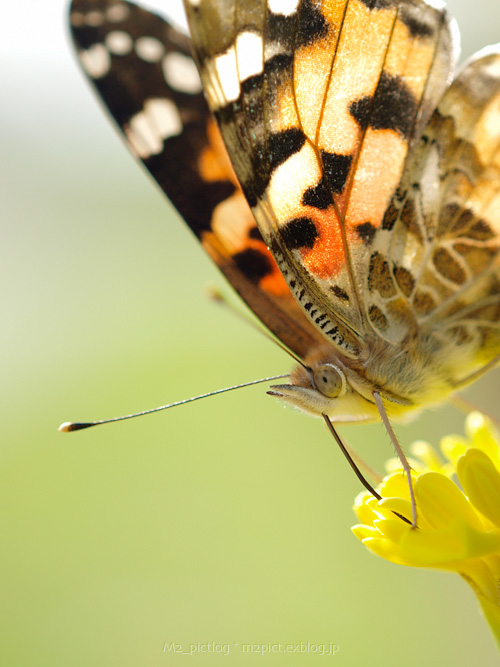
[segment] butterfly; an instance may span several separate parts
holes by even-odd
[[[391,421],[407,422],[426,407],[438,404],[497,364],[500,353],[500,47],[490,47],[479,53],[453,78],[459,31],[442,3],[412,0],[184,0],[191,40],[157,15],[123,0],[73,0],[70,13],[72,35],[81,65],[123,133],[130,150],[144,164],[237,292],[262,322],[299,361],[286,384],[271,387],[270,394],[309,413],[340,423],[384,422],[404,465],[406,460],[392,430]]]

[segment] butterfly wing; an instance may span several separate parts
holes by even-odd
[[[457,387],[463,380],[500,354],[500,45],[476,55],[457,77],[443,97],[415,151],[399,196],[385,222],[386,231],[378,236],[378,250],[391,269],[395,286],[414,313],[423,336],[431,337],[444,348],[452,343],[460,359],[450,358],[449,376]],[[373,293],[371,303],[381,311],[380,322],[384,327],[384,314],[391,297]]]
[[[169,198],[219,267],[254,312],[288,347],[302,357],[321,337],[308,322],[294,300],[258,230],[253,216],[234,174],[218,130],[205,101],[196,67],[190,55],[189,40],[158,15],[121,0],[73,0],[70,15],[72,35],[81,65],[121,130],[130,149],[142,162]]]
[[[383,317],[370,304],[368,289],[392,289],[394,278],[375,251],[375,241],[405,171],[406,165],[421,133],[450,80],[455,55],[454,30],[445,11],[420,0],[298,0],[294,2],[229,0],[185,0],[193,42],[209,104],[217,119],[237,175],[263,235],[295,297],[310,320],[346,357],[363,358],[366,338],[384,335],[379,325]],[[399,341],[408,336],[416,324],[403,298],[386,315],[386,330]]]

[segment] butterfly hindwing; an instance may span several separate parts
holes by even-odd
[[[462,70],[443,97],[422,139],[416,174],[424,182],[438,171],[437,184],[432,196],[438,199],[439,218],[431,228],[425,224],[426,215],[420,215],[420,233],[425,254],[416,264],[419,268],[414,277],[410,299],[419,318],[420,326],[435,330],[442,340],[456,339],[460,348],[472,350],[470,356],[462,360],[455,373],[455,383],[500,354],[500,48],[496,45],[475,56]],[[413,209],[435,214],[436,206],[428,191],[428,201],[424,200],[422,187],[418,203]],[[393,260],[401,264],[409,253],[400,248],[393,251]]]
[[[122,0],[73,0],[70,15],[72,34],[81,65],[120,128],[130,149],[144,164],[232,284],[260,319],[287,345],[297,354],[304,355],[320,338],[298,308],[258,230],[252,213],[244,197],[229,160],[218,129],[207,107],[196,67],[190,53],[189,39],[156,14]]]

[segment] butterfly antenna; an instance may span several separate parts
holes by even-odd
[[[236,308],[218,288],[214,286],[210,286],[207,291],[208,297],[216,303],[224,307],[233,315],[255,330],[261,335],[275,344],[288,355],[298,364],[305,368],[306,366],[302,360],[293,353],[290,349],[265,329],[260,326],[245,313]]]
[[[286,374],[255,380],[245,383],[217,390],[193,397],[165,405],[135,413],[103,420],[88,422],[64,422],[57,429],[62,432],[70,432],[84,429],[103,424],[126,420],[145,415],[161,411],[220,394],[250,386],[275,380],[288,377],[287,373]]]
[[[380,495],[366,479],[363,474],[362,474],[349,449],[344,443],[337,432],[330,419],[326,414],[322,415],[329,430],[333,436],[342,452],[356,475],[362,484],[367,490],[371,494],[378,500],[383,500]],[[412,525],[412,522],[398,512],[393,511],[393,513],[405,522]],[[379,477],[375,472],[374,477]]]

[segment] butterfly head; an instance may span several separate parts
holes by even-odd
[[[373,387],[370,382],[346,360],[341,359],[338,354],[332,355],[331,348],[324,350],[320,349],[307,357],[303,365],[299,365],[291,372],[289,384],[272,386],[269,394],[285,401],[306,412],[319,416],[326,414],[335,421],[348,422],[369,422],[378,420],[378,412],[372,396]]]
[[[317,350],[307,357],[303,365],[299,365],[291,372],[289,384],[277,385],[271,387],[268,393],[304,411],[317,416],[328,415],[333,421],[347,423],[362,422],[367,423],[379,421],[380,417],[373,395],[375,391],[380,393],[385,400],[389,414],[399,421],[407,421],[415,411],[415,406],[412,401],[405,400],[367,377],[365,368],[342,356],[336,351],[332,353],[331,347]]]

